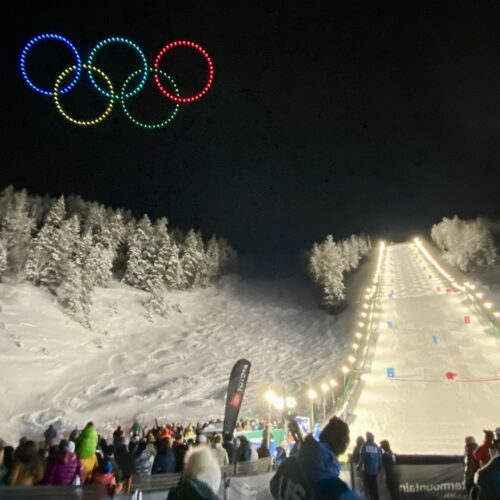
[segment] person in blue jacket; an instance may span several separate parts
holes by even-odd
[[[377,476],[381,468],[382,462],[382,453],[380,447],[375,443],[375,439],[373,434],[367,431],[366,436],[366,441],[362,446],[360,453],[360,458],[363,474],[365,492],[370,500],[379,500],[379,497],[377,481]]]
[[[306,500],[310,499],[319,500],[355,500],[359,498],[339,477],[341,466],[336,456],[344,453],[349,443],[349,429],[346,423],[337,417],[333,417],[321,432],[318,443],[310,433],[300,445],[298,456],[288,458],[283,461],[270,483],[270,490],[274,499],[281,500]]]

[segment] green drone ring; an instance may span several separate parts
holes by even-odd
[[[127,86],[132,79],[144,71],[142,68],[131,73],[124,82],[121,89],[121,96],[120,100],[124,113],[131,122],[140,127],[146,129],[159,129],[168,125],[175,117],[180,107],[179,103],[177,103],[174,109],[168,118],[162,121],[162,122],[150,124],[142,122],[133,117],[126,105],[126,90]],[[162,70],[150,67],[146,68],[149,73],[158,73],[165,77],[172,85],[177,96],[181,95],[180,94],[178,87],[173,78]]]

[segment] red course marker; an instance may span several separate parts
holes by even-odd
[[[470,324],[471,322],[471,320],[470,316],[464,316],[464,323],[466,324]]]

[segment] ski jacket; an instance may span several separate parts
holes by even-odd
[[[473,453],[474,458],[479,461],[481,466],[483,466],[487,464],[490,459],[490,456],[489,451],[492,445],[492,441],[486,441],[476,449]]]
[[[298,456],[284,459],[270,483],[270,490],[273,498],[280,500],[293,500],[299,498],[321,500],[353,500],[358,498],[339,477],[340,471],[340,465],[335,455],[326,443],[315,441],[312,436],[307,436],[301,446]]]
[[[362,446],[360,451],[362,467],[364,474],[369,475],[377,475],[380,469],[381,465],[381,450],[375,442],[371,440],[367,440]]]
[[[46,483],[52,485],[72,485],[76,477],[79,476],[81,485],[83,484],[85,477],[82,465],[76,454],[67,451],[60,454],[57,458],[54,464],[50,466],[46,474]]]
[[[91,457],[95,452],[97,447],[98,441],[98,434],[94,426],[87,426],[75,440],[76,450],[75,449],[78,458],[83,459]]]
[[[154,456],[146,450],[143,450],[140,455],[136,457],[135,461],[135,465],[134,474],[139,475],[150,475],[154,461]]]
[[[162,451],[157,454],[154,460],[152,470],[152,474],[165,473],[172,473],[175,471],[176,461],[175,455],[172,449],[168,448],[168,449]]]

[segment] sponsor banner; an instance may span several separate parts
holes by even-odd
[[[232,369],[229,379],[225,412],[223,431],[225,433],[233,434],[236,423],[242,403],[251,365],[249,361],[245,359],[240,359],[235,364]]]

